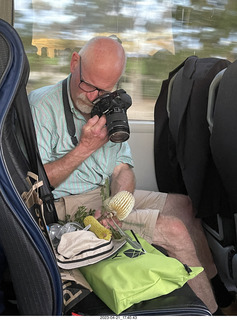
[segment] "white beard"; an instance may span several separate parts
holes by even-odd
[[[76,108],[81,112],[86,114],[90,114],[93,108],[93,106],[91,102],[86,98],[84,94],[80,94],[78,97],[77,101],[76,102]]]

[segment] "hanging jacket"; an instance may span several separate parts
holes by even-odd
[[[163,82],[161,92],[156,102],[154,118],[155,124],[154,151],[156,176],[158,187],[161,192],[178,193],[189,195],[199,216],[208,216],[222,212],[224,215],[227,210],[226,194],[211,155],[210,148],[210,134],[206,117],[207,113],[208,93],[210,84],[218,72],[226,68],[230,63],[228,60],[216,58],[199,58],[195,56],[190,56],[183,63],[170,73],[169,78]],[[167,99],[169,102],[167,112]],[[172,83],[172,87],[168,85]]]

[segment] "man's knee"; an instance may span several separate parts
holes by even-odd
[[[190,236],[186,227],[183,222],[179,219],[175,217],[168,216],[164,216],[160,215],[157,220],[156,228],[154,238],[154,242],[163,247],[167,250],[172,252],[177,251],[189,249],[194,249],[194,246]]]

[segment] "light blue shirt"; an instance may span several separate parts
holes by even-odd
[[[74,148],[72,141],[67,129],[62,96],[62,80],[55,85],[45,87],[32,91],[29,95],[29,99],[36,132],[38,145],[43,164],[49,163],[61,158]],[[133,163],[130,148],[127,142],[121,143],[113,143],[110,141],[95,152],[88,158],[60,185],[53,191],[54,197],[56,199],[67,195],[84,193],[92,190],[105,183],[106,178],[110,177],[115,167],[121,163],[126,163],[133,167]],[[87,122],[78,110],[74,108],[70,95],[68,90],[68,97],[76,128],[76,135],[79,142],[79,138],[83,125]],[[70,80],[70,75],[68,78],[68,85]]]

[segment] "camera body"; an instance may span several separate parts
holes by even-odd
[[[125,90],[120,89],[110,93],[106,93],[93,101],[94,106],[91,113],[91,117],[97,114],[100,118],[104,114],[106,117],[107,122],[106,123],[109,137],[110,141],[117,143],[123,142],[129,139],[130,133],[128,122],[127,113],[127,109],[131,106],[132,102],[131,97],[127,94]]]

